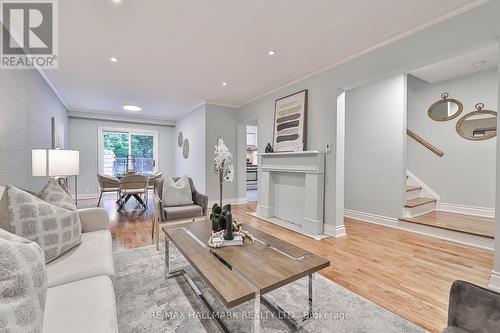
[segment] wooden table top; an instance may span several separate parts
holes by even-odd
[[[212,249],[199,243],[206,244],[211,234],[211,224],[208,220],[188,224],[174,229],[164,226],[163,231],[200,275],[217,293],[225,305],[229,308],[247,301],[255,296],[255,290],[262,295],[308,275],[329,266],[330,262],[303,249],[281,240],[271,235],[246,225],[242,227],[256,237],[255,243],[245,238],[244,245],[240,246],[230,246],[217,249]],[[232,270],[221,262],[224,261],[231,266]]]

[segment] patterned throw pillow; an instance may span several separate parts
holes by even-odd
[[[55,179],[50,179],[48,183],[44,187],[36,196],[47,202],[65,209],[70,210],[78,210],[73,199],[59,184]]]
[[[8,211],[8,216],[10,227],[9,231],[39,244],[45,254],[45,260],[47,263],[81,243],[81,235],[82,231],[78,211],[65,209],[47,202],[29,193],[10,185],[6,186]]]
[[[43,251],[37,244],[0,229],[0,332],[41,332],[43,324],[43,316],[45,305],[47,290],[47,284],[46,269]]]
[[[162,200],[166,206],[173,206],[188,205],[193,203],[191,189],[189,180],[187,176],[182,176],[176,183],[171,176],[166,176],[163,186],[162,193]]]

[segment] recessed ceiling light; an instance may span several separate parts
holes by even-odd
[[[271,55],[275,55],[276,52],[274,50],[270,50],[269,52],[268,50],[268,55],[273,56]]]
[[[229,84],[226,82],[222,82],[222,86],[226,86]]]
[[[135,105],[128,104],[123,106],[123,109],[127,111],[141,111],[142,109],[142,108],[136,105]]]
[[[114,63],[118,62],[118,59],[116,57],[112,57],[111,56],[110,61]]]
[[[113,3],[117,4],[121,4],[122,2],[122,0],[112,0]]]
[[[482,61],[478,61],[471,64],[472,67],[479,67],[485,64],[487,62],[483,60]]]

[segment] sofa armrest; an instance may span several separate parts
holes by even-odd
[[[90,232],[100,230],[109,230],[109,216],[105,209],[101,208],[87,208],[85,209],[80,209],[78,210],[82,228],[82,232],[87,233],[85,232]]]
[[[193,193],[193,195],[194,203],[199,206],[202,207],[203,215],[207,216],[208,200],[208,196],[206,195],[204,195],[195,190]]]

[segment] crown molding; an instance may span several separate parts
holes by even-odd
[[[70,118],[91,119],[95,120],[112,121],[142,124],[154,125],[171,126],[175,127],[176,121],[168,119],[151,117],[141,116],[122,115],[120,114],[90,110],[74,109],[67,112],[69,117]]]

